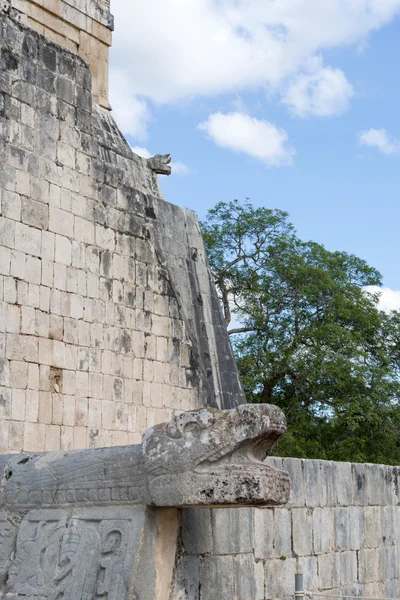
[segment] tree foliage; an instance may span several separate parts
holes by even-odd
[[[284,410],[288,420],[288,433],[276,449],[280,455],[364,462],[383,462],[389,464],[400,464],[400,313],[386,314],[378,309],[379,296],[366,292],[365,286],[381,285],[381,274],[363,260],[345,252],[331,252],[316,242],[305,242],[299,239],[285,212],[255,207],[248,203],[233,202],[216,204],[202,224],[204,239],[248,402],[266,402],[276,404]]]

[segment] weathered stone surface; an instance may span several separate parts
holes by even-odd
[[[15,550],[17,529],[12,523],[5,518],[0,510],[0,592],[7,580],[9,569],[11,565],[13,555]]]
[[[234,575],[234,585],[235,593],[234,597],[238,600],[264,600],[264,578],[263,565],[255,562],[252,554],[243,554],[235,558],[233,567]]]
[[[284,556],[288,556],[291,554],[292,530],[292,521],[290,509],[281,508],[281,509],[274,511],[274,530],[275,534],[274,541],[274,556],[279,557]]]
[[[294,461],[283,459],[283,464],[282,468],[289,473],[291,484],[291,491],[288,503],[288,507],[300,507],[305,506],[305,497],[306,499],[305,484],[303,474],[303,463],[300,461]]]
[[[252,552],[254,546],[253,535],[253,519],[254,515],[252,509],[244,509],[240,511],[227,508],[229,509],[220,509],[212,511],[213,549],[213,554],[218,555],[222,555],[244,553]]]
[[[1,333],[0,384],[9,396],[19,381],[19,398],[1,416],[0,452],[66,450],[137,444],[144,430],[156,423],[168,421],[171,415],[205,406],[230,409],[245,401],[195,213],[164,202],[156,173],[147,160],[135,155],[121,134],[110,112],[97,104],[101,89],[93,89],[89,64],[96,60],[98,36],[108,31],[109,4],[95,0],[50,0],[42,11],[41,0],[14,0],[11,15],[0,14],[1,51],[10,59],[2,62],[0,82],[0,178],[1,204],[0,221]],[[58,44],[69,40],[71,15],[78,13],[83,20],[72,27],[93,37],[90,44],[85,36],[73,51]],[[15,19],[20,6],[25,17],[34,6],[43,36]],[[65,28],[64,36],[49,39],[49,21]],[[19,378],[18,368],[40,371],[40,377]],[[94,88],[107,70],[93,71]],[[31,403],[32,396],[38,397],[39,411]],[[97,14],[96,31],[88,31],[94,22]],[[57,382],[53,378],[55,368],[59,371]],[[68,14],[60,15],[66,6]]]
[[[235,565],[240,564],[244,579],[243,588],[251,599],[254,590],[247,574],[262,582],[257,570],[261,564],[265,572],[265,598],[272,599],[293,598],[295,572],[303,572],[305,588],[317,594],[377,597],[398,597],[400,589],[399,556],[400,508],[397,504],[397,496],[392,493],[397,469],[378,465],[353,465],[271,457],[266,462],[276,468],[304,474],[306,507],[276,507],[261,509],[252,509],[254,526],[253,543],[245,533],[248,529],[249,509],[231,509],[232,518],[226,518],[229,511],[223,510],[218,527],[213,530],[214,541],[219,537],[217,548],[211,550],[204,544],[201,552],[194,552],[196,545],[194,537],[186,534],[181,551],[183,555],[202,561],[204,557],[234,557],[234,581],[238,581]],[[366,492],[376,481],[388,486],[388,490],[377,493],[370,499],[380,504],[369,506]],[[172,596],[172,600],[186,600],[186,596]],[[209,526],[207,516],[204,520],[205,531]],[[197,591],[196,600],[201,596],[201,585]],[[388,505],[381,505],[382,498],[386,498]],[[303,498],[301,482],[297,487]],[[322,478],[327,471],[328,482]],[[350,486],[346,490],[338,489],[342,486]],[[290,496],[296,504],[296,494]],[[190,579],[190,573],[185,573],[186,580]],[[196,521],[196,531],[200,529]],[[188,518],[186,528],[190,527]]]
[[[312,460],[304,461],[304,481],[306,497],[306,502],[307,506],[313,507],[320,506],[320,474],[321,466],[320,461]]]
[[[332,547],[332,526],[331,519],[332,521],[331,510],[333,509],[327,508],[315,508],[313,512],[313,541],[315,554],[322,554],[330,551]]]
[[[131,596],[147,599],[157,599],[157,585],[168,589],[171,584],[176,546],[176,527],[171,537],[159,523],[163,515],[142,507],[127,508],[95,508],[81,511],[43,510],[30,512],[23,520],[19,528],[15,555],[7,572],[6,593],[4,598],[63,598],[70,600],[103,597],[115,600],[128,600]],[[169,555],[161,562],[158,553],[168,551]],[[156,573],[156,563],[165,570]],[[168,514],[168,523],[174,522]]]
[[[165,424],[158,425],[145,432],[142,445],[126,447],[9,457],[1,487],[6,508],[16,511],[37,508],[119,504],[145,504],[157,506],[214,505],[238,504],[243,505],[278,504],[286,502],[289,492],[289,482],[287,474],[267,466],[262,461],[285,429],[285,421],[282,411],[270,405],[244,405],[229,411],[206,409],[184,413]]]
[[[273,555],[274,551],[274,514],[273,510],[267,509],[256,509],[254,512],[254,554],[256,559],[264,559]]]
[[[318,588],[318,562],[316,556],[310,556],[308,557],[299,557],[297,564],[297,571],[303,574],[304,590],[314,590]]]
[[[349,512],[347,508],[335,508],[333,511],[334,539],[334,546],[335,550],[344,550],[350,547],[350,516]]]
[[[265,566],[265,586],[266,598],[292,598],[293,594],[293,583],[295,578],[296,568],[296,560],[293,558],[283,558],[281,559],[274,559],[267,562]]]
[[[357,550],[363,547],[364,541],[364,512],[362,508],[357,506],[348,506],[349,516],[350,544],[350,550]]]
[[[170,165],[171,161],[171,154],[161,155],[158,154],[153,157],[148,159],[148,165],[151,170],[158,174],[166,175],[170,175],[172,170]]]
[[[197,509],[195,508],[182,511],[182,541],[189,554],[201,555],[202,554],[211,554],[213,551],[213,538],[211,516],[211,509]]]
[[[319,589],[324,590],[330,590],[339,586],[340,586],[340,553],[330,553],[318,556]]]
[[[234,559],[232,556],[213,556],[211,557],[205,557],[203,563],[200,568],[200,574],[201,596],[202,600],[215,600],[216,594],[216,590],[220,590],[227,598],[234,598],[235,596],[233,569]]]
[[[293,551],[296,556],[306,556],[312,554],[313,547],[312,526],[312,510],[304,508],[302,509],[292,509],[293,529]]]
[[[381,509],[379,506],[371,506],[364,509],[364,547],[369,548],[377,548],[381,546],[382,542],[382,532]]]
[[[199,600],[199,590],[200,586],[199,567],[200,559],[196,556],[182,556],[178,561],[175,573],[175,578],[171,595],[174,600]]]
[[[282,412],[275,407],[267,405],[241,405],[236,409],[221,411],[209,409],[185,413],[171,420],[169,424],[158,425],[144,434],[143,445],[144,469],[149,470],[148,489],[153,504],[161,506],[190,505],[218,505],[222,504],[249,505],[281,504],[287,501],[289,493],[289,479],[286,473],[274,469],[262,463],[278,438],[285,430],[285,420]]]

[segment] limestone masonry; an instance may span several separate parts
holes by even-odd
[[[304,572],[306,590],[321,594],[400,598],[400,468],[266,457],[285,428],[285,417],[277,407],[246,404],[195,214],[163,201],[157,176],[170,174],[170,155],[158,155],[146,161],[133,153],[118,129],[108,105],[108,57],[113,21],[107,0],[0,0],[0,600],[267,600],[293,598],[295,572]]]
[[[93,82],[92,89],[94,100],[103,107],[109,108],[108,97],[108,56],[111,43],[113,24],[113,18],[110,12],[109,0],[12,0],[8,10],[23,23],[34,29],[60,45],[84,58],[89,64]],[[10,0],[2,0],[5,8]]]
[[[172,413],[208,404],[228,408],[243,401],[241,387],[207,263],[196,215],[163,201],[156,174],[145,160],[134,154],[118,130],[110,112],[97,104],[91,88],[91,72],[86,61],[18,22],[12,15],[0,14],[1,71],[0,78],[0,186],[0,452],[63,450],[139,443],[143,431],[155,423],[168,421]]]
[[[289,472],[291,491],[288,503],[283,507],[259,509],[189,509],[182,513],[182,543],[175,575],[173,600],[217,600],[216,590],[224,590],[220,597],[242,600],[293,599],[295,573],[303,573],[305,590],[318,594],[331,595],[367,596],[373,598],[400,598],[400,469],[396,467],[291,459],[269,458],[267,464]]]

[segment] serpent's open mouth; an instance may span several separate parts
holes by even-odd
[[[227,450],[226,454],[221,457],[221,449],[211,455],[205,460],[196,466],[195,471],[200,472],[211,469],[232,469],[236,468],[242,470],[247,467],[252,469],[256,468],[263,469],[269,468],[263,463],[269,455],[277,439],[284,433],[284,428],[280,431],[274,429],[275,437],[270,433],[255,439],[245,441],[240,444],[232,451]]]
[[[149,459],[150,490],[151,494],[165,492],[168,487],[173,485],[175,495],[180,489],[182,505],[230,505],[234,504],[251,505],[278,504],[286,502],[289,491],[289,482],[287,474],[264,463],[276,441],[287,430],[284,414],[276,407],[268,405],[242,405],[235,409],[224,411],[207,408],[185,413],[171,419],[168,425],[157,426],[145,434],[143,442],[144,455]]]

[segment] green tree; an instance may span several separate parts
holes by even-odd
[[[381,285],[381,274],[362,259],[344,252],[331,252],[318,243],[300,241],[285,212],[254,207],[248,202],[234,202],[216,204],[202,224],[202,231],[248,402],[272,402],[284,409],[288,422],[288,433],[278,445],[276,451],[279,455],[394,464],[400,464],[400,314],[395,312],[388,315],[378,309],[379,295],[365,292],[365,286]]]

